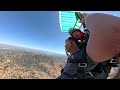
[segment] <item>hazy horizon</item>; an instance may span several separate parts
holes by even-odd
[[[4,43],[0,43],[0,45],[3,44],[1,45],[6,45],[14,47],[22,48],[35,50],[47,52],[52,53],[63,55],[66,55],[64,54],[55,52],[42,50],[42,49],[31,48],[29,47],[25,47],[13,45],[8,44]]]

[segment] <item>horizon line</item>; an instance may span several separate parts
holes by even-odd
[[[36,48],[28,47],[17,45],[10,44],[6,43],[1,43],[0,41],[0,45],[1,44],[9,45],[15,47],[13,46],[18,47],[29,49],[39,50],[48,52],[52,53],[60,54],[65,55],[65,53],[55,52],[54,51],[52,52],[52,51],[40,49]]]

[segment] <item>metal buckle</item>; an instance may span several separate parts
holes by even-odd
[[[116,67],[120,68],[120,64],[116,64],[118,65]]]
[[[93,76],[94,75],[90,72],[88,72],[84,73],[88,76],[88,78]]]
[[[85,67],[83,68],[87,67],[87,63],[79,63],[79,67]]]
[[[116,63],[116,59],[111,59],[109,63]]]

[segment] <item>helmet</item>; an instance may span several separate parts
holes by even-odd
[[[76,31],[78,31],[82,33],[79,29],[71,28],[69,30],[69,35],[72,36],[72,34]]]

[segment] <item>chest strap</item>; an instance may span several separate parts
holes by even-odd
[[[69,62],[70,63],[78,63],[79,67],[84,68],[88,67],[87,66],[87,63],[83,63],[78,59],[72,60],[74,59],[70,59]]]

